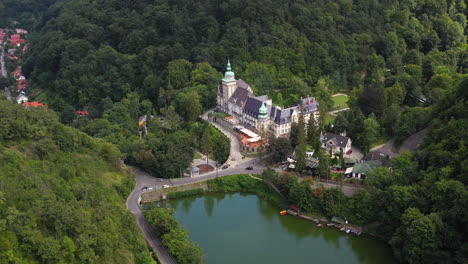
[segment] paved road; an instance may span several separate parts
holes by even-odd
[[[340,109],[333,111],[328,112],[328,114],[335,115],[337,114],[335,113],[346,111],[350,109],[348,108],[343,108],[341,109]]]
[[[370,151],[378,151],[382,153],[383,153],[389,157],[394,157],[400,154],[393,152],[393,147],[395,140],[395,138],[392,138],[384,144],[371,148]]]
[[[2,77],[7,78],[7,72],[5,66],[5,45],[2,45],[1,63],[1,73]]]
[[[230,149],[230,154],[228,160],[225,162],[227,163],[234,167],[239,166],[239,164],[242,164],[250,160],[250,159],[247,158],[243,160],[242,157],[243,156],[240,152],[240,142],[238,136],[231,131],[227,129],[221,125],[208,119],[208,113],[212,113],[212,110],[205,112],[202,116],[203,119],[206,120],[216,127],[230,139],[231,148]]]
[[[2,46],[2,50],[0,58],[0,66],[1,75],[3,78],[7,78],[7,71],[5,65],[5,45],[0,45]],[[4,87],[5,94],[7,98],[7,99],[11,101],[11,93],[9,88],[8,87]]]
[[[424,138],[427,133],[427,129],[422,129],[424,130],[419,131],[416,133],[407,138],[402,144],[402,145],[399,150],[399,153],[402,153],[406,151],[410,151],[410,152],[414,151],[419,147],[422,142]]]
[[[163,246],[161,240],[155,235],[150,226],[145,219],[143,215],[142,211],[138,205],[138,200],[141,193],[141,188],[144,186],[154,186],[155,183],[160,184],[164,184],[171,183],[167,180],[162,180],[152,177],[140,170],[132,167],[132,171],[136,177],[136,185],[133,191],[128,198],[126,202],[126,206],[132,213],[136,218],[137,223],[140,229],[144,235],[148,243],[157,253],[160,264],[176,264],[176,262]]]

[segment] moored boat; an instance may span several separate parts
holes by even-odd
[[[323,225],[322,224],[318,224],[317,227],[323,227]]]
[[[280,210],[280,215],[286,215],[287,213],[287,211],[286,210],[282,210],[281,212]]]
[[[333,223],[328,223],[327,225],[328,227],[332,227],[336,225]]]

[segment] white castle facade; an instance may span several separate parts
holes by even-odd
[[[306,124],[312,118],[318,122],[319,110],[319,103],[312,97],[303,98],[294,106],[284,109],[273,105],[271,99],[266,95],[258,96],[254,96],[253,92],[248,83],[241,79],[236,80],[234,72],[232,72],[230,63],[228,62],[224,78],[222,80],[222,85],[218,87],[217,102],[218,110],[226,113],[233,117],[232,121],[234,125],[241,125],[258,133],[265,133],[274,137],[289,136],[291,128],[291,124],[298,121],[302,112]]]

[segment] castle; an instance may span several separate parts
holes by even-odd
[[[319,113],[319,104],[313,97],[301,98],[297,104],[284,110],[277,106],[273,106],[272,100],[266,95],[258,96],[254,96],[253,92],[248,83],[241,79],[236,80],[229,61],[228,60],[227,70],[222,81],[222,85],[218,87],[217,102],[218,110],[226,113],[232,116],[230,122],[234,125],[241,125],[248,129],[264,135],[263,137],[271,136],[278,137],[289,136],[291,129],[291,123],[298,122],[301,112],[304,116],[305,124],[312,118],[317,122]]]

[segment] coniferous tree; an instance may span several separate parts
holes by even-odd
[[[306,143],[305,123],[303,113],[301,113],[299,117],[298,128],[297,145],[295,153],[296,161],[296,170],[299,171],[303,171],[306,167],[306,147],[307,141]]]

